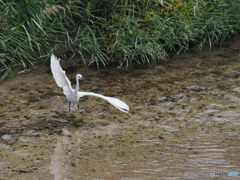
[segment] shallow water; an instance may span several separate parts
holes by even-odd
[[[240,46],[239,39],[234,39],[223,47],[215,47],[212,51],[192,52],[178,55],[172,54],[167,62],[152,67],[148,69],[110,70],[103,70],[99,72],[80,69],[76,72],[72,72],[67,76],[74,79],[75,74],[80,72],[89,81],[81,83],[81,91],[91,91],[118,98],[126,102],[130,107],[130,114],[122,113],[103,100],[92,97],[85,97],[80,100],[82,108],[78,113],[76,107],[72,107],[72,112],[68,113],[68,104],[65,100],[61,90],[55,83],[51,74],[45,72],[50,68],[39,68],[0,83],[0,179],[77,179],[108,180],[112,179],[131,180],[160,179],[211,179],[210,172],[236,172],[240,175],[240,126],[240,111],[238,107],[240,100]],[[222,179],[230,177],[222,176]]]

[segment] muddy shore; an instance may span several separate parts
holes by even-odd
[[[179,54],[171,54],[166,62],[155,65],[147,69],[134,68],[117,70],[111,69],[96,71],[77,68],[76,72],[68,72],[68,77],[74,81],[75,73],[80,73],[90,81],[80,83],[82,91],[89,91],[118,98],[126,102],[130,108],[130,113],[124,113],[118,110],[103,100],[93,97],[85,97],[81,99],[81,108],[78,113],[74,106],[69,114],[67,103],[61,89],[57,86],[51,74],[47,73],[48,67],[38,67],[34,70],[0,82],[0,179],[52,179],[56,180],[67,179],[115,180],[176,179],[210,179],[210,171],[219,172],[236,172],[240,175],[240,107],[240,39],[236,38],[221,47],[215,47],[210,51],[207,47],[201,52],[190,52]],[[230,178],[224,175],[220,178]]]

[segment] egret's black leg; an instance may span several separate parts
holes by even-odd
[[[69,102],[69,111],[70,113],[71,102]]]
[[[78,111],[79,113],[80,103],[80,102],[77,102]]]

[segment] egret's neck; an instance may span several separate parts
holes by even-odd
[[[78,93],[79,87],[79,81],[77,77],[76,79],[76,86],[75,91],[77,91]]]

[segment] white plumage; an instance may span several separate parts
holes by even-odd
[[[105,96],[91,92],[80,92],[79,89],[79,80],[85,80],[82,76],[81,74],[77,74],[76,77],[76,86],[75,90],[71,88],[71,83],[67,77],[65,73],[62,69],[59,62],[60,60],[61,59],[57,59],[53,54],[51,57],[51,70],[54,78],[56,82],[59,87],[63,88],[63,92],[69,102],[69,111],[70,109],[70,104],[74,102],[77,102],[78,104],[79,99],[84,96],[93,96],[98,97],[104,99],[121,111],[126,113],[129,111],[129,107],[127,104],[120,100],[116,98]]]

